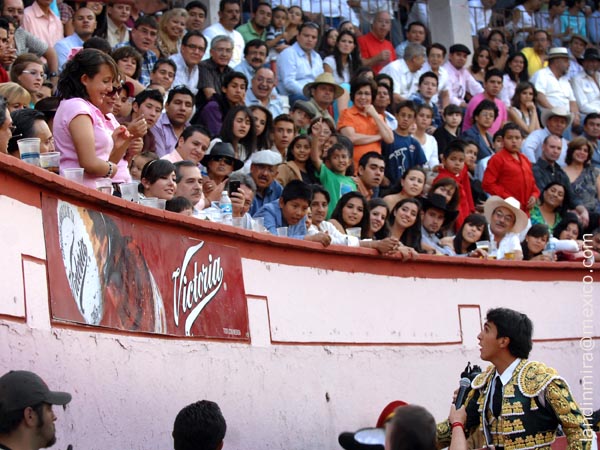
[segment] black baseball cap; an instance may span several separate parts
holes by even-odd
[[[19,370],[17,371],[11,371],[0,377],[0,411],[3,413],[18,411],[42,403],[47,403],[53,405],[66,405],[71,401],[72,397],[70,393],[62,392],[50,391],[47,385],[39,376],[32,372]]]
[[[449,53],[455,53],[462,52],[467,54],[468,55],[472,54],[470,50],[466,45],[462,44],[453,44],[449,49]]]

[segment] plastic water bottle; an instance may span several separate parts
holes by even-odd
[[[544,253],[549,256],[551,260],[555,260],[556,244],[552,239],[550,239],[547,244]]]
[[[219,205],[221,211],[222,219],[222,223],[232,225],[232,203],[227,191],[222,191],[220,200]]]

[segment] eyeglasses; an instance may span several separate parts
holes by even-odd
[[[231,48],[215,48],[211,50],[214,50],[216,53],[231,54],[233,53],[233,49]]]
[[[480,112],[478,116],[482,118],[495,118],[495,113],[493,112]]]
[[[232,158],[224,156],[217,156],[212,158],[212,160],[216,162],[223,162],[228,165],[233,165],[234,162]]]
[[[493,212],[493,215],[499,219],[497,220],[505,221],[511,223],[515,221],[517,219],[511,214],[505,214],[497,210]]]
[[[113,88],[110,92],[106,94],[106,96],[111,97],[113,97],[121,91],[123,87],[121,86],[113,86]]]
[[[46,78],[46,74],[43,72],[35,70],[23,70],[22,73],[24,73],[34,76],[32,77],[36,77],[39,75],[44,81]]]
[[[14,134],[17,129],[17,126],[13,125],[11,125],[7,128],[11,131],[11,134]],[[15,137],[17,136],[12,136]]]
[[[275,80],[270,78],[258,77],[256,77],[256,81],[260,84],[264,83],[269,85],[273,85],[275,82]]]
[[[185,44],[183,45],[193,51],[205,51],[206,49],[206,47],[196,45],[192,44]]]

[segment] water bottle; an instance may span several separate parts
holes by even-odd
[[[543,253],[550,257],[553,262],[555,259],[556,246],[556,242],[552,239],[550,239],[547,244],[544,252]]]
[[[222,191],[221,198],[220,197],[219,207],[221,211],[222,219],[222,223],[229,225],[232,225],[232,203],[227,191]]]

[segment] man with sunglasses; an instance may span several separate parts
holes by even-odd
[[[189,31],[183,37],[181,45],[180,52],[173,55],[169,58],[177,65],[177,70],[175,74],[174,85],[184,85],[189,87],[192,92],[196,95],[198,91],[199,71],[198,65],[201,61],[206,51],[207,41],[200,31]]]
[[[156,146],[155,151],[159,157],[161,157],[171,152],[175,147],[181,135],[186,127],[189,126],[189,121],[191,116],[194,103],[194,96],[190,89],[185,86],[177,86],[169,91],[165,108],[158,121],[150,130],[154,136],[156,141]]]

